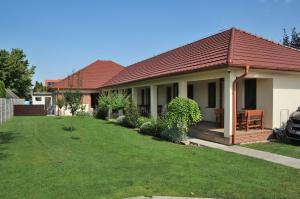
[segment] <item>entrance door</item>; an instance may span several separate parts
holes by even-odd
[[[257,103],[256,105],[257,100],[256,89],[256,79],[246,79],[245,82],[245,109],[247,109],[251,110],[256,109]]]
[[[51,114],[51,97],[45,97],[45,109],[47,110],[47,114]]]

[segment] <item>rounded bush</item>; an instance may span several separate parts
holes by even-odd
[[[151,118],[143,117],[139,117],[137,121],[137,127],[139,128],[145,123],[151,121]]]
[[[188,132],[187,131],[189,126],[198,122],[202,119],[201,113],[197,103],[193,100],[186,98],[178,97],[174,99],[169,103],[167,112],[166,117],[166,124],[170,130],[170,128],[176,128],[181,129],[180,131]]]
[[[154,122],[148,121],[144,123],[143,123],[140,128],[139,132],[143,134],[152,135],[154,135],[152,136],[156,135],[156,124]]]
[[[124,125],[124,123],[126,116],[122,115],[122,116],[117,117],[116,122],[120,125]]]
[[[140,116],[136,105],[132,102],[131,102],[127,108],[125,110],[125,116],[126,116],[124,120],[125,127],[126,126],[130,128],[135,128],[137,127],[138,119]]]
[[[186,139],[186,134],[182,129],[176,128],[168,128],[170,129],[165,129],[165,130],[161,132],[161,137],[172,142],[178,143],[181,142],[181,141]]]
[[[107,116],[107,112],[109,112],[107,110],[98,108],[99,109],[94,110],[93,114],[95,118],[100,119],[101,119],[105,120]]]

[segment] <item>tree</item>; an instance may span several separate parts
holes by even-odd
[[[110,93],[102,93],[99,98],[98,101],[99,110],[100,109],[105,111],[109,111],[108,114],[108,118],[110,119],[112,110],[123,110],[127,107],[129,106],[129,95],[128,95],[124,92],[114,92]]]
[[[6,86],[19,96],[19,97],[29,99],[30,95],[30,90],[32,86],[32,82],[31,84],[33,73],[34,75],[35,66],[29,66],[29,63],[23,50],[19,49],[12,49],[10,52],[3,49],[1,50],[0,51],[0,79],[4,82]]]
[[[0,98],[6,98],[6,93],[5,86],[4,82],[0,80]]]
[[[70,110],[70,111],[73,117],[80,108],[82,103],[82,95],[81,93],[77,91],[67,90],[64,94],[64,100],[66,109]]]
[[[47,91],[47,87],[42,84],[44,83],[36,81],[33,89],[34,92],[46,92]]]
[[[58,108],[58,117],[60,114],[60,112],[63,107],[64,107],[65,103],[64,98],[62,97],[58,97],[57,102],[56,101]]]
[[[288,34],[287,34],[285,29],[283,29],[284,33],[283,40],[282,44],[293,48],[300,49],[300,33],[296,31],[296,28],[294,27],[291,32],[291,34],[289,37]]]

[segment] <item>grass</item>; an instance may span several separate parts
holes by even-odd
[[[142,195],[161,195],[229,198],[300,198],[300,171],[268,162],[240,155],[207,148],[201,148],[179,145],[155,139],[149,136],[143,136],[132,130],[120,127],[107,122],[90,118],[72,118],[76,129],[71,132],[66,129],[72,119],[67,117],[59,119],[55,117],[16,117],[0,127],[0,199],[29,198],[63,198],[67,199],[82,198],[100,199],[105,198],[111,199]]]
[[[248,148],[250,148],[265,151],[275,153],[282,155],[296,158],[300,159],[300,143],[295,141],[290,141],[286,143],[273,141],[272,142],[262,143],[258,143],[243,145],[244,146]]]

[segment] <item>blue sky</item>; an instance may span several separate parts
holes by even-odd
[[[295,26],[300,32],[300,1],[296,0],[235,0],[217,1],[209,0],[137,0],[77,1],[53,0],[49,1],[13,0],[8,1],[0,0],[0,48],[4,49],[19,48],[23,49],[27,55],[30,63],[37,66],[36,73],[33,80],[55,79],[63,77],[98,59],[112,60],[126,66],[149,57],[229,28],[233,26],[259,35],[275,41],[280,41],[283,34],[282,28],[290,29]]]

